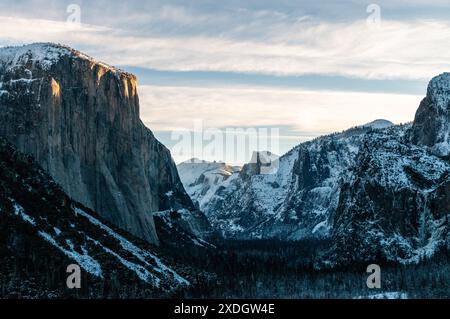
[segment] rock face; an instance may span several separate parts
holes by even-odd
[[[41,166],[54,178],[73,199],[96,211],[113,224],[151,243],[158,243],[158,238],[155,229],[152,212],[181,209],[196,210],[179,179],[176,167],[169,152],[142,123],[139,117],[139,102],[136,77],[96,61],[77,51],[63,46],[51,44],[33,44],[26,46],[0,49],[0,136],[6,137],[21,151],[33,155]],[[195,212],[203,228],[208,226],[202,214]]]
[[[435,154],[442,157],[448,157],[450,153],[450,73],[443,73],[430,81],[427,91],[427,95],[422,101],[417,111],[411,135],[412,142],[419,145],[428,147]]]

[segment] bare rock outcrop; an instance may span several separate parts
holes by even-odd
[[[444,73],[433,78],[429,83],[426,96],[422,101],[416,113],[411,136],[412,142],[418,145],[427,147],[436,155],[442,157],[448,157],[450,154],[450,73]]]

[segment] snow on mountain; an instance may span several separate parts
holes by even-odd
[[[262,159],[273,155],[255,152],[251,163],[247,164],[238,172],[223,172],[224,163],[210,163],[199,160],[191,160],[178,166],[180,177],[188,193],[213,224],[225,237],[238,238],[262,238],[275,237],[288,240],[297,240],[310,237],[328,237],[330,228],[328,217],[337,207],[342,178],[348,175],[347,168],[354,164],[364,134],[372,130],[380,130],[392,127],[392,123],[386,120],[377,120],[341,133],[322,137],[298,146],[283,156],[276,159],[277,163],[273,172],[260,173],[256,164],[258,155]]]
[[[397,299],[409,299],[408,296],[408,294],[404,292],[399,292],[396,291],[392,292],[385,292],[373,294],[371,294],[364,296],[360,296],[353,298],[356,299],[388,299],[392,300]]]
[[[13,69],[19,66],[26,65],[29,61],[33,64],[38,64],[43,69],[47,70],[63,56],[72,54],[71,53],[70,49],[63,46],[58,46],[48,43],[34,43],[36,44],[31,44],[20,47],[5,47],[0,49],[0,65],[5,68]]]
[[[197,159],[195,158],[181,163],[177,165],[179,175],[185,189],[193,201],[198,205],[201,210],[205,208],[211,197],[222,187],[226,187],[238,174],[241,169],[239,166],[231,166],[221,162],[209,162]]]
[[[54,65],[64,57],[70,56],[74,56],[91,61],[91,62],[102,66],[115,73],[126,73],[121,70],[102,62],[98,61],[91,57],[83,53],[65,45],[50,43],[34,43],[21,46],[4,47],[0,49],[0,68],[12,70],[20,68],[26,65],[32,65],[33,67],[48,71]],[[33,74],[29,73],[30,77]]]
[[[248,164],[225,185],[220,185],[204,202],[199,194],[202,208],[215,228],[227,238],[243,239],[276,238],[282,240],[298,240],[316,238],[330,239],[332,244],[324,254],[320,266],[332,266],[383,259],[407,264],[416,263],[424,258],[431,257],[442,249],[450,249],[449,201],[450,197],[450,163],[444,150],[450,130],[450,74],[445,74],[433,79],[430,83],[427,96],[421,103],[414,122],[406,125],[395,125],[385,120],[378,120],[343,132],[321,137],[299,145],[279,159],[279,169],[271,174],[262,174],[254,163]]]
[[[408,142],[411,125],[392,127],[384,131],[374,131],[366,134],[355,164],[349,168],[350,173],[340,188],[339,205],[330,217],[332,246],[329,252],[328,259],[334,264],[350,264],[356,261],[372,261],[380,258],[401,263],[416,263],[424,258],[431,257],[442,248],[450,248],[450,226],[448,222],[450,178],[450,163],[434,155],[426,149],[419,147]]]
[[[277,238],[287,240],[296,240],[308,237],[323,237],[328,235],[327,215],[337,206],[340,179],[345,173],[347,167],[353,161],[358,151],[359,135],[347,133],[331,135],[302,144],[293,149],[278,160],[278,169],[270,174],[261,174],[253,168],[256,164],[247,164],[235,179],[231,180],[228,186],[223,188],[205,204],[204,209],[211,222],[225,237],[246,239],[269,238]]]
[[[450,163],[425,149],[408,142],[413,125],[412,124],[365,130],[353,129],[337,134],[326,136],[301,144],[279,159],[279,169],[273,174],[261,174],[254,163],[248,164],[227,183],[219,186],[220,191],[209,194],[202,207],[214,227],[227,238],[244,239],[276,238],[282,240],[296,240],[316,238],[331,239],[332,246],[323,256],[323,263],[319,267],[373,260],[380,256],[387,260],[403,263],[415,263],[426,257],[431,257],[443,247],[450,247],[450,236],[448,218],[450,179]]]

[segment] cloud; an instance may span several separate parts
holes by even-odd
[[[182,87],[140,86],[139,91],[141,102],[141,116],[143,120],[152,130],[165,131],[182,129],[191,130],[195,120],[202,120],[204,127],[222,128],[231,127],[290,127],[294,134],[323,134],[342,130],[380,118],[385,118],[397,123],[412,121],[416,110],[422,97],[413,95],[340,92],[297,90],[254,87],[224,87],[204,88]]]
[[[6,44],[41,41],[52,41],[66,43],[112,64],[137,66],[161,70],[184,71],[212,71],[282,75],[303,75],[307,74],[330,75],[370,79],[427,79],[450,68],[450,23],[443,21],[418,21],[408,22],[383,20],[380,28],[369,27],[364,20],[349,23],[325,22],[308,19],[295,20],[280,18],[268,26],[260,27],[264,21],[264,15],[260,14],[263,20],[256,19],[253,25],[232,26],[231,31],[218,36],[201,34],[156,36],[145,32],[145,36],[138,31],[132,36],[129,31],[100,26],[84,25],[76,29],[64,22],[10,17],[0,17],[0,44]],[[182,17],[183,23],[188,23],[194,18],[183,11],[178,12],[169,10],[166,19],[176,20],[175,17]],[[256,27],[261,31],[260,35],[252,37],[251,29]]]
[[[318,136],[347,129],[354,126],[364,124],[383,117],[396,123],[405,123],[413,120],[415,112],[422,97],[413,95],[317,91],[236,86],[212,87],[201,87],[139,86],[139,92],[141,104],[140,114],[143,121],[171,151],[176,161],[180,162],[192,157],[197,157],[209,160],[222,160],[232,163],[244,163],[248,161],[256,147],[245,148],[236,153],[230,152],[209,154],[200,148],[179,153],[178,138],[186,133],[202,130],[203,133],[214,128],[224,132],[228,129],[242,128],[247,133],[249,129],[260,133],[263,128],[273,136],[273,129],[279,131],[277,147],[266,148],[277,154],[283,154],[300,143]],[[193,133],[188,133],[191,138]]]

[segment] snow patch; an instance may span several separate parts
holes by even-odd
[[[327,220],[326,220],[319,223],[313,228],[312,233],[313,234],[319,233],[321,234],[325,234],[329,233],[330,229],[330,227],[328,225]]]
[[[174,193],[172,192],[174,191],[169,191],[165,193],[165,196],[170,197],[172,197]]]
[[[56,240],[49,234],[39,230],[38,234],[48,242],[52,245],[57,248],[70,258],[76,261],[84,270],[97,277],[103,278],[102,271],[100,264],[94,259],[88,255],[87,251],[83,249],[83,255],[74,250],[73,244],[70,250],[65,249],[65,248],[58,244]]]
[[[36,226],[36,223],[33,218],[25,213],[24,208],[17,203],[14,203],[13,205],[15,214],[18,216],[19,216],[25,221],[30,224],[34,226]]]
[[[60,229],[56,227],[53,227],[54,230],[56,235],[58,236],[59,235],[62,233]]]
[[[357,299],[408,299],[408,294],[403,292],[384,292],[382,293],[374,294],[366,296],[361,296],[354,298]]]

